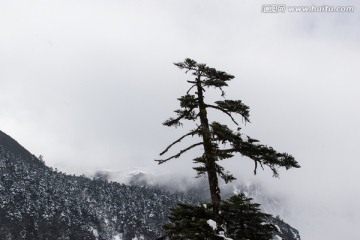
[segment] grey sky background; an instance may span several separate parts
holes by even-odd
[[[250,106],[251,123],[243,127],[244,132],[281,151],[291,153],[303,168],[289,171],[280,171],[280,179],[272,179],[270,171],[259,171],[257,176],[252,176],[253,166],[249,160],[238,157],[224,164],[241,180],[259,180],[272,192],[286,197],[291,213],[287,221],[299,230],[303,239],[360,239],[358,228],[360,222],[359,131],[360,115],[359,109],[360,95],[359,67],[360,61],[360,4],[356,1],[285,1],[289,5],[312,5],[355,6],[354,13],[289,13],[269,14],[261,13],[261,6],[271,1],[93,1],[20,1],[0,1],[0,129],[13,137],[34,154],[43,155],[47,165],[69,173],[83,174],[100,169],[124,170],[138,168],[154,173],[194,176],[191,159],[195,154],[188,154],[181,158],[160,166],[153,161],[167,145],[185,132],[186,128],[172,129],[161,125],[178,106],[177,100],[188,88],[186,80],[191,79],[172,64],[188,57],[236,76],[227,90],[227,98],[240,99]],[[215,92],[211,92],[207,99],[216,99]],[[228,121],[220,116],[219,121]]]

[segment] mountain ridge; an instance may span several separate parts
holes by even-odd
[[[8,135],[4,132],[0,130],[0,146],[1,146],[18,158],[23,160],[24,161],[28,161],[34,164],[44,164],[40,161],[37,161],[35,156],[32,154],[24,147],[14,139],[10,136]]]

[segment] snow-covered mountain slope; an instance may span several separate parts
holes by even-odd
[[[72,239],[76,240],[81,239],[121,239],[128,240],[137,238],[154,239],[163,234],[162,225],[166,222],[171,208],[179,202],[194,202],[191,198],[178,194],[172,194],[156,189],[152,189],[147,187],[131,186],[104,180],[92,180],[84,176],[73,176],[58,172],[46,166],[38,159],[25,150],[11,138],[0,131],[0,239]]]
[[[108,171],[104,170],[96,173],[93,175],[98,177],[128,184],[132,186],[147,186],[153,188],[160,189],[167,192],[182,194],[190,196],[197,202],[206,202],[210,200],[209,196],[209,192],[207,188],[207,179],[203,178],[204,179],[191,178],[152,174],[138,168],[136,169],[118,171]],[[285,200],[277,196],[271,195],[258,183],[247,182],[241,185],[238,181],[230,184],[225,184],[221,186],[222,191],[221,195],[224,200],[235,194],[243,193],[248,197],[252,198],[253,202],[261,204],[261,208],[263,212],[268,213],[274,216],[268,219],[268,221],[278,227],[280,231],[275,238],[276,239],[301,240],[300,235],[298,231],[282,220],[289,210],[284,205]]]
[[[179,202],[190,203],[196,203],[206,198],[204,187],[190,182],[186,183],[186,191],[180,187],[180,182],[174,181],[181,191],[169,193],[170,187],[161,186],[152,176],[153,181],[149,181],[146,173],[139,171],[133,171],[125,176],[130,185],[108,181],[106,172],[99,174],[93,179],[83,176],[68,175],[49,168],[39,159],[30,153],[13,139],[4,133],[0,131],[0,239],[8,240],[19,239],[63,239],[114,240],[155,239],[163,234],[162,226],[166,221],[171,209]],[[282,233],[297,233],[298,232],[279,219],[274,218],[269,220],[278,226]],[[282,239],[297,240],[296,234],[292,238],[279,234]]]

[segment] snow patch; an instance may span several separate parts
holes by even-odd
[[[91,230],[93,234],[96,239],[100,238],[99,237],[99,233],[97,229],[92,227],[90,227],[90,232]]]
[[[122,234],[118,234],[114,236],[113,239],[114,240],[122,240],[123,238],[122,239]]]
[[[282,232],[279,226],[275,224],[274,226],[275,226],[278,232],[282,233]]]
[[[212,227],[213,230],[216,230],[217,226],[216,222],[214,220],[210,219],[208,220],[207,221],[208,225],[211,227]]]
[[[220,232],[219,232],[218,236],[223,237],[224,240],[234,240],[232,238],[228,238],[224,236],[224,232],[222,231]]]
[[[135,237],[131,239],[133,240],[145,240],[145,237],[142,235],[138,236],[140,237]]]
[[[241,140],[244,142],[248,142],[248,136],[242,135],[240,135]]]

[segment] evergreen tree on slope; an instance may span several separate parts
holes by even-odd
[[[234,240],[269,240],[277,230],[275,226],[267,222],[267,220],[271,215],[260,212],[260,204],[252,203],[250,198],[248,198],[243,194],[233,196],[227,200],[221,202],[222,214],[225,220],[224,223],[227,233],[227,237]],[[206,239],[217,240],[224,240],[223,236],[216,233],[213,228],[214,226],[211,219],[212,215],[212,203],[196,205],[180,204],[175,208],[174,208],[169,218],[170,223],[165,225],[164,228],[169,238],[175,240],[183,240],[187,239],[196,240],[202,240]]]
[[[270,168],[274,176],[278,177],[278,168],[283,167],[287,169],[300,167],[295,159],[290,155],[286,153],[279,153],[271,147],[260,143],[258,140],[246,136],[240,132],[241,128],[239,128],[235,131],[225,125],[215,121],[209,122],[208,115],[208,109],[216,110],[221,112],[228,116],[235,125],[239,125],[234,115],[239,115],[245,123],[249,122],[249,107],[243,104],[241,100],[228,100],[224,98],[225,94],[223,88],[228,86],[228,82],[232,80],[234,76],[207,66],[188,58],[183,62],[175,63],[175,65],[187,73],[191,73],[195,79],[187,81],[191,86],[184,96],[177,99],[180,101],[180,109],[175,110],[176,116],[170,118],[163,123],[164,126],[177,127],[182,125],[184,120],[195,122],[196,127],[176,140],[167,147],[160,155],[164,155],[172,147],[186,138],[191,137],[198,137],[199,141],[181,150],[177,153],[167,158],[155,160],[160,164],[179,157],[186,152],[197,147],[203,147],[203,154],[192,160],[198,166],[194,167],[198,176],[206,174],[208,178],[209,187],[212,205],[212,219],[214,219],[219,227],[224,224],[224,216],[221,215],[221,201],[218,177],[222,178],[226,183],[236,179],[233,175],[222,167],[219,163],[220,160],[224,160],[233,157],[236,153],[249,158],[255,163],[254,172],[255,175],[258,166],[266,166]],[[223,99],[212,103],[205,102],[205,93],[208,88],[214,88],[219,90]]]

